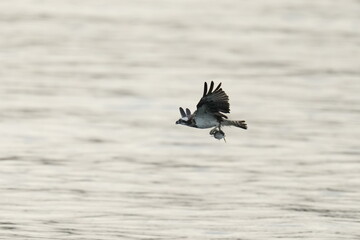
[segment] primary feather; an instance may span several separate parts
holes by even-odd
[[[204,90],[203,97],[202,97],[197,105],[197,112],[204,115],[209,114],[216,116],[220,121],[221,119],[222,118],[226,118],[228,117],[221,113],[230,113],[229,96],[222,90],[221,86],[221,82],[213,91],[214,85],[213,81],[212,80],[209,90],[208,89],[206,81],[204,85]]]

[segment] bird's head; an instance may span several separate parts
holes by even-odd
[[[177,123],[175,124],[187,125],[191,124],[190,123],[189,119],[187,117],[183,117],[181,118],[175,122]]]

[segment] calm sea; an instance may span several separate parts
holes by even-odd
[[[157,239],[230,240],[295,239],[317,240],[360,239],[360,1],[307,0],[303,1],[167,0],[76,0],[13,0],[0,2],[0,239],[70,239],[103,240],[126,239],[153,240]],[[179,116],[178,107],[188,107],[193,111],[202,94],[204,81],[222,82],[223,88],[230,97],[231,119],[247,121],[249,129],[225,128],[227,142],[216,140],[209,135],[209,131],[174,125]]]

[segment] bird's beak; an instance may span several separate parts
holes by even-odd
[[[179,124],[179,120],[177,121],[176,122],[175,124]]]

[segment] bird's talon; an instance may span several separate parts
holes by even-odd
[[[217,132],[218,132],[217,128],[215,128],[211,130],[209,134],[212,135],[213,135]]]

